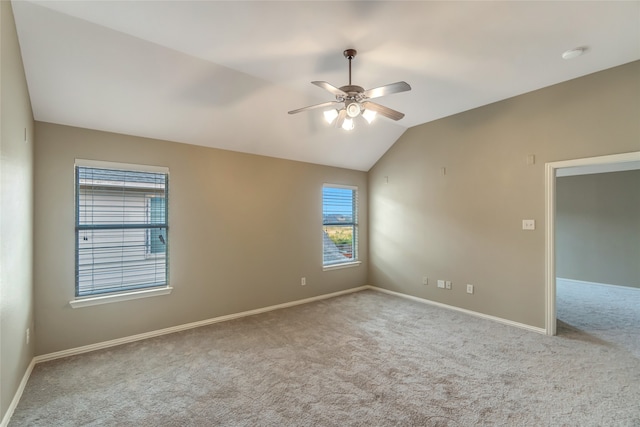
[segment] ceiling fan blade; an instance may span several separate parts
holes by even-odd
[[[373,102],[365,102],[361,105],[363,105],[364,109],[373,111],[386,117],[396,121],[402,119],[405,114],[392,109]]]
[[[364,96],[369,99],[375,98],[396,93],[403,92],[411,90],[410,85],[403,81],[398,82],[375,88],[364,91]]]
[[[322,81],[313,81],[311,83],[319,87],[324,89],[337,96],[347,96],[348,94],[340,89],[326,82]]]
[[[336,126],[338,128],[342,127],[342,126],[347,115],[346,109],[341,109],[337,118],[335,127]]]
[[[301,112],[319,108],[322,108],[332,106],[336,104],[341,104],[341,102],[335,101],[331,101],[323,103],[309,106],[294,110],[288,112],[288,114],[295,114]]]

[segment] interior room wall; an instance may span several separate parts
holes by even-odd
[[[640,62],[636,61],[409,129],[388,151],[369,172],[369,281],[372,285],[539,328],[545,327],[545,187],[544,164],[548,162],[636,151],[640,150]],[[536,220],[536,230],[522,231],[522,219]],[[452,290],[436,288],[436,279],[452,280]],[[466,293],[466,283],[475,285],[473,294]],[[430,280],[426,286],[421,283],[424,275]]]
[[[640,170],[625,171],[562,177],[556,178],[556,276],[560,278],[640,288]]]
[[[344,290],[365,285],[367,277],[367,173],[362,172],[265,157],[184,144],[36,122],[35,181],[35,264],[36,354],[40,355],[170,327]],[[175,290],[169,295],[73,309],[68,304],[74,297],[74,162],[75,158],[169,167],[169,200],[170,284]],[[331,183],[358,186],[360,202],[360,266],[329,271],[322,270],[322,183]],[[301,277],[306,277],[306,286],[301,286]]]
[[[0,7],[0,198],[0,420],[4,418],[34,354],[33,338],[27,345],[26,336],[27,327],[33,332],[32,246],[33,219],[33,116],[10,1],[1,1]]]

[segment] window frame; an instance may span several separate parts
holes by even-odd
[[[359,256],[359,203],[358,186],[350,185],[327,183],[322,184],[321,200],[322,232],[322,261],[323,271],[352,267],[359,266],[361,263]],[[324,226],[333,224],[325,224],[324,218],[325,206],[325,188],[344,189],[352,190],[352,222],[341,224],[334,224],[337,226],[351,226],[353,235],[352,246],[352,258],[343,262],[339,262],[325,263],[325,234]]]
[[[169,248],[169,168],[162,166],[143,165],[82,159],[75,159],[74,168],[74,223],[75,245],[75,263],[74,298],[69,304],[74,308],[147,297],[170,294],[173,289],[170,285]],[[164,276],[165,280],[163,285],[134,286],[120,290],[110,291],[83,295],[79,295],[79,247],[80,231],[88,228],[80,226],[80,187],[78,175],[78,167],[139,172],[159,173],[165,175],[164,200],[165,221],[162,225],[166,228],[166,244],[164,253],[151,253],[150,247],[145,247],[145,258],[165,257]],[[145,202],[150,209],[151,204],[150,200],[145,200]],[[150,243],[145,237],[145,246]],[[149,199],[153,196],[146,195],[145,199]]]

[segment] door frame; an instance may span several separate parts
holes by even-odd
[[[547,335],[556,335],[557,330],[556,303],[556,273],[555,250],[555,221],[556,199],[556,176],[565,176],[629,170],[640,169],[640,151],[595,157],[545,163],[545,281],[546,285],[545,292],[546,307],[545,312],[545,330]]]

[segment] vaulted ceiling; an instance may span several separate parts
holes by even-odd
[[[594,1],[550,2],[411,2],[389,1],[280,2],[262,1],[12,1],[34,115],[36,120],[367,171],[407,128],[598,71],[640,59],[640,2]],[[353,62],[353,83],[366,89],[405,80],[413,90],[378,98],[379,103],[407,114],[398,123],[380,116],[370,125],[360,118],[351,132],[325,124],[321,109],[290,115],[286,111],[335,99],[331,94],[309,83],[320,79],[338,87],[348,83],[348,64],[342,53],[347,47],[359,50]],[[586,54],[568,61],[561,58],[564,50],[586,46]]]

